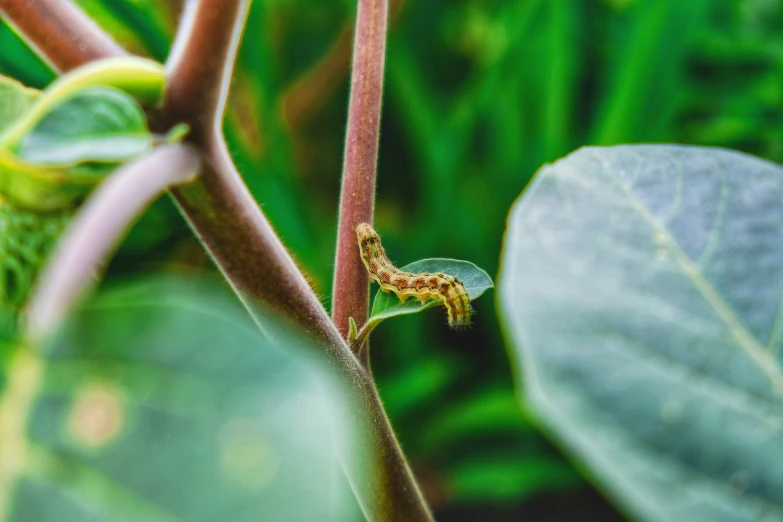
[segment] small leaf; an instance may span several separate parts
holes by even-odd
[[[190,125],[183,123],[179,123],[170,129],[165,135],[160,138],[160,142],[165,144],[169,144],[182,142],[187,135],[190,131]]]
[[[433,273],[441,272],[458,278],[464,285],[469,296],[472,301],[494,286],[492,280],[486,272],[472,263],[465,261],[440,258],[432,258],[418,261],[400,268],[404,271],[416,273],[426,272]],[[370,320],[376,322],[393,316],[417,313],[434,306],[443,305],[441,300],[431,300],[422,305],[419,301],[412,297],[404,303],[393,293],[388,293],[378,290],[373,302]]]
[[[30,132],[23,137],[16,154],[23,161],[39,165],[66,166],[87,162],[123,162],[146,151],[152,146],[152,137],[147,128],[145,115],[138,103],[129,95],[117,89],[106,87],[96,87],[80,91],[53,108]]]
[[[23,208],[39,211],[59,210],[70,207],[92,189],[99,180],[116,168],[116,163],[132,158],[152,146],[152,139],[147,130],[145,117],[134,98],[122,91],[108,87],[93,87],[97,81],[138,90],[143,94],[151,95],[158,90],[160,67],[146,59],[101,61],[100,66],[85,66],[60,78],[42,94],[4,77],[0,78],[0,194]],[[118,74],[116,78],[109,77],[112,71]]]
[[[349,343],[351,343],[356,340],[357,332],[357,326],[355,321],[353,317],[349,317],[349,330],[348,339]]]

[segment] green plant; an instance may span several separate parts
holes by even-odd
[[[781,167],[748,155],[723,149],[661,145],[636,145],[582,149],[541,170],[512,212],[501,276],[502,306],[510,339],[517,349],[528,400],[544,426],[585,465],[633,518],[644,520],[780,520],[783,515],[783,485],[776,456],[780,454],[780,395],[783,391],[780,296],[783,283],[781,268]]]
[[[382,317],[419,308],[378,294],[371,310],[349,223],[374,218],[390,251],[405,261],[436,254],[472,260],[492,273],[507,209],[537,167],[581,145],[659,141],[728,146],[780,161],[781,70],[777,3],[751,0],[612,0],[389,2],[389,49],[378,18],[363,26],[356,46],[369,52],[355,64],[343,193],[337,271],[330,277],[337,178],[350,67],[353,1],[256,0],[247,15],[245,2],[201,2],[200,34],[211,35],[174,48],[186,58],[166,71],[167,105],[143,108],[153,130],[129,134],[153,145],[151,155],[97,168],[101,162],[85,161],[91,182],[70,192],[50,185],[35,193],[67,196],[59,216],[4,205],[16,233],[3,236],[6,279],[32,283],[44,258],[55,260],[40,278],[29,308],[44,346],[38,358],[24,358],[12,340],[3,367],[0,424],[18,435],[0,448],[0,481],[16,476],[15,505],[24,519],[77,518],[86,504],[100,517],[252,519],[256,509],[276,518],[349,520],[361,516],[340,467],[347,464],[362,506],[395,506],[374,518],[416,519],[426,508],[405,490],[412,483],[378,405],[377,390],[437,518],[605,520],[584,505],[585,482],[537,433],[515,399],[494,311],[480,301],[474,330],[451,335],[436,312],[382,324]],[[775,168],[744,156],[703,149],[624,147],[582,150],[543,169],[514,207],[506,239],[498,306],[529,415],[573,456],[577,467],[633,517],[652,520],[780,519],[774,436],[762,437],[777,421],[775,304],[777,300]],[[61,71],[124,52],[67,2],[0,2],[0,8]],[[168,277],[116,289],[116,280],[147,262],[211,267],[167,197],[154,203],[128,235],[109,269],[107,294],[86,298],[54,334],[48,336],[140,209],[171,185],[180,207],[247,306],[255,322],[218,288]],[[132,53],[166,59],[182,1],[75,0]],[[51,83],[52,71],[4,25],[0,25],[0,70],[30,86]],[[226,142],[210,123],[226,102],[213,73],[233,61],[228,32],[245,15],[248,20],[222,128]],[[288,411],[322,411],[323,417],[290,419],[273,402],[289,400],[279,385],[290,379],[292,392],[316,381],[316,395]],[[27,284],[5,285],[4,330],[14,330]],[[97,422],[91,432],[73,431],[71,420],[86,405],[121,423]],[[308,286],[323,294],[333,284],[336,331]],[[321,338],[314,343],[281,325],[279,311]],[[183,444],[153,447],[156,459],[138,459],[140,448],[168,435]],[[373,209],[379,120],[383,125],[377,207]],[[373,380],[361,341],[380,323],[373,338]],[[231,399],[239,386],[251,397],[275,397],[252,405]],[[702,235],[711,237],[703,268],[694,261]],[[308,467],[310,481],[269,473]],[[359,365],[340,357],[352,335]],[[49,256],[64,226],[84,233],[70,236]],[[383,68],[388,68],[383,120],[379,111]],[[278,236],[310,279],[299,278]],[[187,477],[177,488],[164,485],[185,468]],[[350,326],[369,312],[373,317],[363,329]],[[314,489],[328,482],[337,500]],[[154,436],[137,429],[146,425],[163,426]],[[385,484],[357,481],[356,476],[380,478]],[[193,515],[194,505],[220,506]],[[373,497],[372,491],[391,491],[393,498]],[[238,166],[252,199],[228,160]],[[378,474],[362,465],[381,461]],[[183,146],[180,121],[190,128]],[[382,451],[368,458],[380,436]],[[288,503],[284,491],[303,492]],[[205,448],[198,458],[186,448]]]
[[[5,303],[17,317],[10,326],[6,385],[0,409],[5,456],[0,460],[0,515],[28,517],[15,493],[25,477],[39,473],[47,479],[69,470],[67,461],[46,454],[26,439],[32,409],[40,406],[41,383],[62,354],[90,353],[91,343],[52,340],[65,317],[136,216],[163,192],[170,190],[182,212],[269,341],[278,346],[298,343],[271,321],[273,317],[310,335],[310,341],[298,341],[325,357],[342,383],[344,399],[360,435],[352,440],[357,447],[337,452],[364,514],[371,520],[427,520],[431,516],[400,450],[377,395],[370,371],[366,335],[355,345],[348,345],[348,320],[366,323],[368,304],[368,278],[359,258],[354,229],[372,218],[388,5],[383,1],[360,1],[357,16],[354,67],[337,256],[333,323],[245,187],[228,154],[221,127],[224,106],[249,2],[200,1],[186,10],[174,49],[165,66],[131,57],[69,2],[2,2],[0,8],[54,65],[68,73],[39,95],[7,80],[3,104],[7,117],[0,141],[4,156],[4,195],[11,213],[35,212],[46,235],[43,247],[33,233],[18,240],[26,249],[28,241],[43,252],[7,251],[5,265],[29,265],[29,271],[5,285],[14,292]],[[158,499],[149,491],[137,498],[118,484],[131,479],[116,470],[104,476],[77,462],[74,484],[63,480],[67,490],[89,488],[94,494],[82,499],[102,511],[113,499],[122,503],[121,516],[163,519],[186,517],[194,505]],[[89,408],[97,404],[115,425],[123,422],[122,393],[98,379],[92,388],[77,393],[70,415],[79,417],[82,393]],[[457,272],[467,280],[476,272],[485,279],[471,293],[475,298],[492,283],[476,266],[465,263]],[[99,432],[98,448],[120,436],[112,424]],[[78,417],[69,436],[89,447],[93,436],[80,433]],[[43,268],[47,245],[59,235],[65,221],[69,224]],[[238,494],[233,488],[209,503],[210,511]],[[240,436],[257,451],[263,440],[243,432]],[[151,133],[138,102],[145,105],[152,129],[167,133],[160,138]],[[434,272],[451,261],[429,260]],[[250,510],[259,500],[254,499],[247,505],[232,505],[233,509]],[[236,419],[221,427],[220,438]],[[220,454],[223,460],[247,457]],[[237,481],[242,469],[228,473]],[[387,310],[382,319],[397,314]]]

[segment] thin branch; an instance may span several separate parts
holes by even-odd
[[[125,233],[148,205],[171,187],[191,182],[197,175],[200,162],[198,152],[188,145],[166,145],[120,168],[100,185],[81,208],[53,253],[32,295],[26,314],[27,338],[34,340],[41,339],[54,330],[73,305],[94,280]]]
[[[118,44],[82,11],[69,0],[0,0],[0,11],[26,38],[29,44],[55,69],[61,72],[66,72],[91,60],[127,55],[126,51]]]
[[[370,319],[358,330],[356,337],[350,344],[351,351],[359,356],[360,360],[363,359],[364,351],[366,348],[365,343],[372,332],[380,323],[382,321]]]
[[[249,193],[231,162],[223,139],[217,139],[205,145],[205,167],[198,181],[192,185],[171,191],[194,231],[205,245],[223,274],[252,313],[255,303],[264,304],[321,341],[333,357],[343,358],[348,349],[327,313]]]
[[[369,279],[358,254],[355,229],[360,222],[372,223],[374,207],[376,173],[378,152],[387,27],[388,23],[388,0],[358,0],[352,72],[352,78],[341,192],[336,259],[334,280],[332,317],[341,334],[347,338],[350,316],[360,323],[366,322],[369,306]]]

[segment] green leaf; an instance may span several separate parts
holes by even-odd
[[[1,82],[4,90],[0,92],[0,114],[8,120],[0,122],[0,193],[21,207],[37,211],[59,210],[73,206],[119,163],[146,151],[152,146],[153,140],[147,129],[145,115],[131,94],[147,102],[154,102],[161,94],[164,80],[162,66],[149,60],[138,58],[118,58],[96,61],[74,70],[60,78],[38,96],[18,85],[7,81]],[[184,129],[175,127],[172,139],[180,138]]]
[[[638,520],[747,521],[783,519],[783,475],[778,457],[783,454],[783,374],[781,370],[783,347],[783,167],[743,154],[726,150],[676,146],[621,146],[608,148],[585,148],[541,170],[511,212],[502,263],[499,304],[525,390],[522,395],[542,424],[595,475],[598,483]]]
[[[38,100],[12,127],[5,130],[0,136],[0,149],[14,150],[23,138],[54,108],[81,91],[93,87],[113,87],[127,92],[144,104],[155,104],[162,95],[165,79],[163,66],[150,60],[134,57],[124,57],[93,61],[62,76],[46,89]]]
[[[138,103],[129,95],[117,89],[106,87],[95,87],[79,91],[55,107],[29,132],[22,139],[15,155],[23,161],[34,164],[56,166],[68,166],[86,162],[122,162],[149,150],[152,145],[152,137],[147,128],[146,117]]]
[[[426,272],[433,273],[441,272],[458,278],[464,285],[469,296],[472,301],[494,286],[492,280],[486,272],[472,263],[466,261],[438,258],[431,258],[418,261],[400,268],[404,271],[416,273]],[[370,317],[371,321],[379,322],[390,317],[420,312],[431,307],[444,304],[439,300],[431,300],[423,304],[411,297],[404,304],[393,292],[388,294],[379,289],[374,299]]]
[[[348,339],[349,343],[351,343],[356,339],[357,333],[357,326],[355,321],[353,317],[349,317],[349,330]]]
[[[109,290],[82,310],[39,352],[20,347],[5,370],[8,378],[0,400],[0,418],[8,422],[0,432],[0,448],[13,448],[21,470],[0,482],[0,513],[8,520],[46,522],[93,521],[256,520],[359,520],[358,508],[338,459],[343,453],[365,447],[352,423],[348,396],[309,342],[271,321],[263,327],[274,343],[263,335],[242,306],[224,289],[199,280],[158,278]],[[10,467],[0,462],[4,474]]]
[[[26,87],[16,80],[0,75],[0,134],[15,122],[33,105],[40,95],[40,91]]]
[[[10,76],[29,86],[40,88],[52,81],[54,74],[50,67],[27,45],[12,27],[4,20],[0,19],[0,47],[3,51],[0,55],[0,73]]]
[[[120,44],[132,54],[141,55],[150,55],[159,60],[164,61],[170,48],[171,24],[175,20],[170,20],[178,10],[169,9],[157,0],[76,0],[77,5],[82,9]]]

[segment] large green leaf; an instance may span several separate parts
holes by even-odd
[[[67,166],[85,162],[123,162],[151,149],[152,137],[147,127],[146,116],[136,101],[129,95],[120,90],[108,87],[94,87],[79,91],[55,107],[37,123],[35,127],[22,138],[16,154],[21,160],[36,164],[59,166]]]
[[[346,395],[322,363],[311,356],[307,342],[271,323],[264,327],[276,343],[264,337],[235,298],[200,281],[158,279],[109,291],[79,312],[43,350],[18,349],[6,368],[7,384],[0,398],[0,451],[7,457],[13,449],[19,471],[11,484],[5,474],[0,482],[0,519],[5,509],[13,522],[160,521],[357,520],[357,507],[338,461],[339,453],[363,446],[352,427]],[[0,470],[7,473],[10,466],[0,463]],[[10,506],[2,504],[11,492]]]
[[[513,209],[506,238],[500,280],[501,310],[525,388],[523,397],[543,425],[585,465],[625,510],[644,521],[783,521],[783,373],[780,366],[783,343],[783,168],[744,154],[724,150],[675,146],[622,146],[609,148],[585,148],[541,170]]]

